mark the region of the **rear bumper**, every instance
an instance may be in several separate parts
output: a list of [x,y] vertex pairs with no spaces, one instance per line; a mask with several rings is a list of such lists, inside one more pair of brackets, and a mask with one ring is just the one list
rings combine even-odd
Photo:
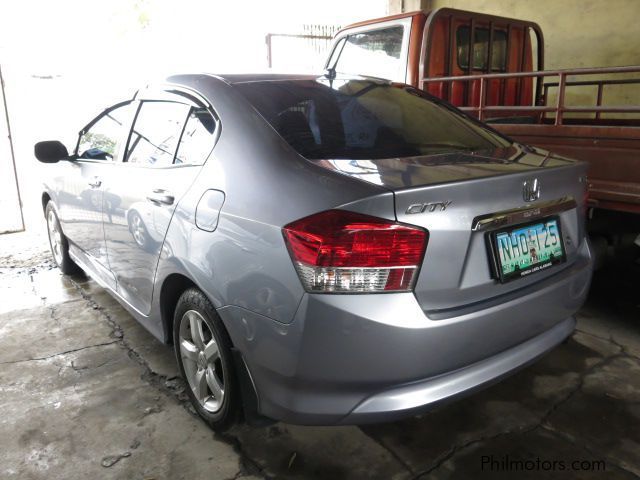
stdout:
[[257,392],[260,414],[290,423],[307,424],[353,424],[386,421],[408,416],[496,381],[535,360],[570,335],[575,325],[573,315],[585,301],[591,277],[591,255],[586,241],[576,261],[548,279],[500,302],[494,300],[437,321],[426,316],[412,293],[363,295],[304,295],[292,324],[283,324],[235,306],[222,307],[219,311],[234,343],[245,359]]
[[573,332],[576,323],[574,317],[569,317],[545,332],[515,347],[487,359],[445,375],[392,389],[372,395],[358,405],[341,423],[354,424],[377,422],[381,419],[390,420],[422,411],[426,407],[432,407],[443,401],[449,401],[496,382],[531,363],[567,338]]

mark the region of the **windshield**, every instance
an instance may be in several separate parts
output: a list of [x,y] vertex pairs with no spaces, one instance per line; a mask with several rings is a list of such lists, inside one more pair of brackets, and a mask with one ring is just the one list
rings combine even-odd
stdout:
[[322,78],[315,80],[293,80],[248,82],[234,85],[240,92],[296,151],[308,159],[379,159],[428,155],[450,151],[480,151],[509,146],[509,141],[463,115],[454,109],[416,89],[368,79],[332,80]]

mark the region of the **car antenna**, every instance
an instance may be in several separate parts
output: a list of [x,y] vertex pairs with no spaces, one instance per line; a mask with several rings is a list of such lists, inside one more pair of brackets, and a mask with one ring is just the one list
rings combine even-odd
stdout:
[[327,67],[325,70],[324,76],[329,79],[332,80],[336,78],[336,71],[335,66],[333,67]]
[[332,89],[332,85],[333,81],[336,77],[336,71],[335,66],[333,67],[327,67],[325,70],[324,76],[330,81],[330,86]]

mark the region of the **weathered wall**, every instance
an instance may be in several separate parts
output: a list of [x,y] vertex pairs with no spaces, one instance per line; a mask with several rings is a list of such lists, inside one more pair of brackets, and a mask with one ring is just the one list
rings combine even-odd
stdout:
[[404,12],[408,12],[418,10],[428,10],[432,7],[430,6],[431,0],[388,0],[388,10],[390,15],[399,13]]
[[389,13],[399,13],[404,6],[404,12],[419,9],[428,10],[441,7],[450,7],[524,19],[536,22],[541,26],[545,39],[545,69],[627,65],[640,65],[640,0],[389,0]]

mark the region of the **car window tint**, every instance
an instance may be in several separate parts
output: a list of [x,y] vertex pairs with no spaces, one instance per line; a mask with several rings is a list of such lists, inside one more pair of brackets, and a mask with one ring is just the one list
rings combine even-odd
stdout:
[[192,108],[179,144],[177,153],[174,164],[203,164],[206,160],[213,147],[215,139],[216,122],[210,112],[205,108]]
[[419,156],[454,151],[472,151],[489,150],[510,145],[509,141],[427,94],[411,87],[398,87],[382,81],[366,80],[319,79],[306,81],[277,81],[242,83],[235,86],[290,145],[308,159],[374,159]]
[[125,134],[124,129],[128,126],[133,110],[133,105],[130,103],[119,107],[105,114],[95,123],[80,137],[77,152],[80,159],[105,160],[110,161],[117,160],[118,153]]
[[404,82],[406,75],[406,68],[405,63],[402,59],[402,48],[404,28],[401,24],[393,27],[372,31],[353,34],[348,36],[334,70],[341,73],[371,76]]
[[126,158],[126,162],[150,166],[163,166],[172,165],[179,140],[186,122],[190,107],[184,104],[171,102],[147,101],[141,105],[130,136]]

